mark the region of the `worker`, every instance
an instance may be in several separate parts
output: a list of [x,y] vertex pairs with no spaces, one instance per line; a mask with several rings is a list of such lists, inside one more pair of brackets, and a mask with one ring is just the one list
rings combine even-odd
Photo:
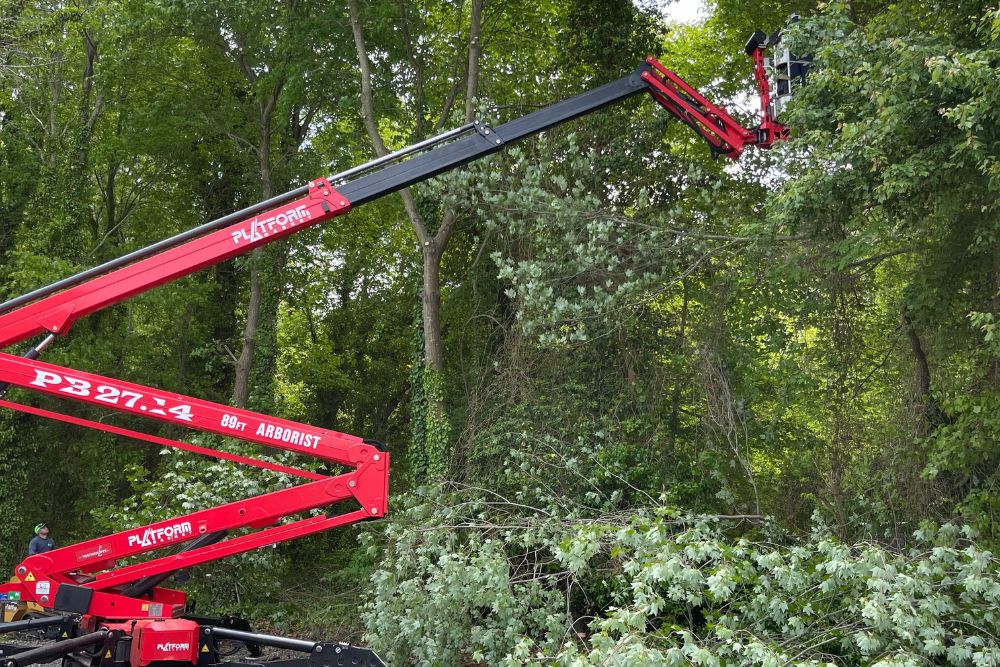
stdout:
[[38,523],[34,529],[35,535],[31,540],[28,547],[28,554],[33,555],[47,552],[55,548],[54,542],[49,536],[49,529],[46,523]]

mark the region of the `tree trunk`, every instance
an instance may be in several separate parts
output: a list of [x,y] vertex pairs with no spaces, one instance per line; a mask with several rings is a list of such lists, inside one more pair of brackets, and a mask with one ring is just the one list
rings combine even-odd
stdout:
[[245,409],[248,400],[250,372],[252,367],[261,302],[260,255],[262,251],[258,248],[251,252],[250,293],[247,308],[247,315],[242,340],[242,348],[235,367],[235,376],[233,397],[232,401],[234,406]]
[[[277,307],[270,308],[262,315],[265,285],[265,265],[269,258],[264,248],[258,247],[250,253],[250,291],[247,307],[247,316],[243,334],[241,352],[236,362],[233,397],[234,407],[246,408],[259,338],[263,329],[272,329],[276,322]],[[273,138],[272,129],[273,115],[284,81],[280,79],[273,87],[268,97],[261,105],[258,155],[262,200],[273,197],[273,181],[271,155]],[[275,261],[274,272],[280,275],[280,258]]]
[[[674,379],[671,398],[670,429],[669,442],[671,454],[676,444],[680,429],[680,421],[679,417],[680,411],[682,382],[678,371]],[[682,306],[677,341],[678,348],[677,355],[684,355],[686,344],[686,333],[689,305],[689,284],[686,277],[682,281]]]
[[422,317],[425,343],[425,364],[439,373],[444,371],[444,357],[441,327],[440,276],[441,253],[433,242],[423,247]]
[[471,122],[475,116],[475,99],[478,92],[479,80],[479,63],[482,49],[481,42],[481,34],[482,12],[484,0],[472,0],[470,24],[470,30],[465,107],[465,122]]
[[[993,255],[993,269],[990,275],[991,279],[986,283],[993,286],[992,297],[988,303],[991,309],[987,312],[1000,313],[1000,251],[995,251]],[[993,357],[988,377],[990,378],[990,387],[994,390],[1000,389],[1000,356]]]
[[923,436],[928,435],[938,426],[948,421],[946,414],[934,398],[931,392],[931,375],[928,359],[922,342],[908,313],[903,312],[901,316],[901,325],[908,339],[914,362],[914,396],[917,427],[917,433]]
[[901,323],[904,328],[910,344],[914,359],[915,367],[915,386],[917,398],[922,401],[928,400],[930,391],[930,373],[928,361],[920,339],[914,328],[911,320],[907,313],[903,313],[901,317]]
[[[399,192],[421,250],[423,265],[421,304],[425,372],[423,376],[422,391],[414,389],[414,396],[423,398],[427,423],[425,442],[413,444],[426,450],[429,474],[440,477],[444,475],[448,433],[447,417],[444,404],[443,375],[445,364],[441,318],[440,268],[443,255],[457,222],[457,213],[447,209],[443,214],[436,233],[432,233],[419,211],[412,193],[408,187]],[[377,155],[384,156],[388,150],[379,132],[374,112],[371,69],[357,0],[348,0],[348,7],[361,77],[361,107],[364,125]],[[474,118],[474,103],[479,84],[479,62],[481,54],[481,29],[484,0],[472,0],[467,66],[465,112],[467,122]],[[408,53],[411,60],[416,58],[416,49],[410,48]],[[451,105],[447,99],[444,106],[445,114]],[[416,115],[422,117],[422,107]]]

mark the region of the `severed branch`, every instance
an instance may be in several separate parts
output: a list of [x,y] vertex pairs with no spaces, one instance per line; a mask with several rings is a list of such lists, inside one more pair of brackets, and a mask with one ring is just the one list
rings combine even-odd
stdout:
[[871,265],[876,265],[887,259],[900,255],[915,252],[917,248],[911,247],[905,247],[885,252],[877,255],[854,261],[845,265],[843,269],[851,269]]

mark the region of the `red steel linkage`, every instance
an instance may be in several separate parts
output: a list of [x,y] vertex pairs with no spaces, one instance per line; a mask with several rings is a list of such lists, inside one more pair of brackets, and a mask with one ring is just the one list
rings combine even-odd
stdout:
[[764,63],[764,50],[761,46],[754,50],[752,55],[754,63],[754,76],[758,87],[760,103],[761,120],[759,131],[762,135],[757,145],[762,148],[769,148],[774,142],[787,140],[791,134],[788,127],[776,121],[773,114],[770,87]]
[[650,93],[658,103],[704,138],[710,145],[714,154],[722,154],[734,159],[738,158],[746,146],[751,145],[768,149],[774,142],[788,138],[788,129],[773,119],[770,112],[770,95],[763,57],[763,47],[754,50],[755,77],[760,95],[763,118],[760,127],[748,130],[738,122],[723,108],[711,102],[671,70],[652,57],[647,58],[646,62],[658,75],[648,71],[641,74],[641,78],[650,86]]

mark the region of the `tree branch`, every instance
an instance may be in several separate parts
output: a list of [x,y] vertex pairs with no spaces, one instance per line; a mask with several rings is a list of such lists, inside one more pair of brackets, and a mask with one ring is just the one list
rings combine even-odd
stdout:
[[479,82],[479,63],[482,49],[481,44],[482,12],[485,0],[472,0],[470,27],[470,34],[468,52],[467,83],[465,105],[465,123],[471,122],[474,118],[475,112],[475,99],[478,92]]
[[[361,77],[361,100],[363,121],[376,153],[380,157],[386,155],[388,151],[378,129],[374,117],[370,62],[368,56],[358,9],[357,0],[348,0],[352,31],[356,47]],[[422,247],[430,245],[433,241],[416,206],[412,193],[409,188],[403,188],[399,193],[412,226]]]
[[849,269],[856,268],[870,264],[876,264],[880,263],[886,259],[903,254],[907,254],[915,251],[914,247],[905,247],[854,261],[844,266],[844,269]]
[[425,78],[424,63],[415,47],[410,30],[408,14],[405,0],[399,0],[399,5],[401,18],[400,27],[402,32],[403,42],[407,57],[413,70],[415,107],[415,122],[414,135],[418,138],[423,138],[425,121],[426,105]]

